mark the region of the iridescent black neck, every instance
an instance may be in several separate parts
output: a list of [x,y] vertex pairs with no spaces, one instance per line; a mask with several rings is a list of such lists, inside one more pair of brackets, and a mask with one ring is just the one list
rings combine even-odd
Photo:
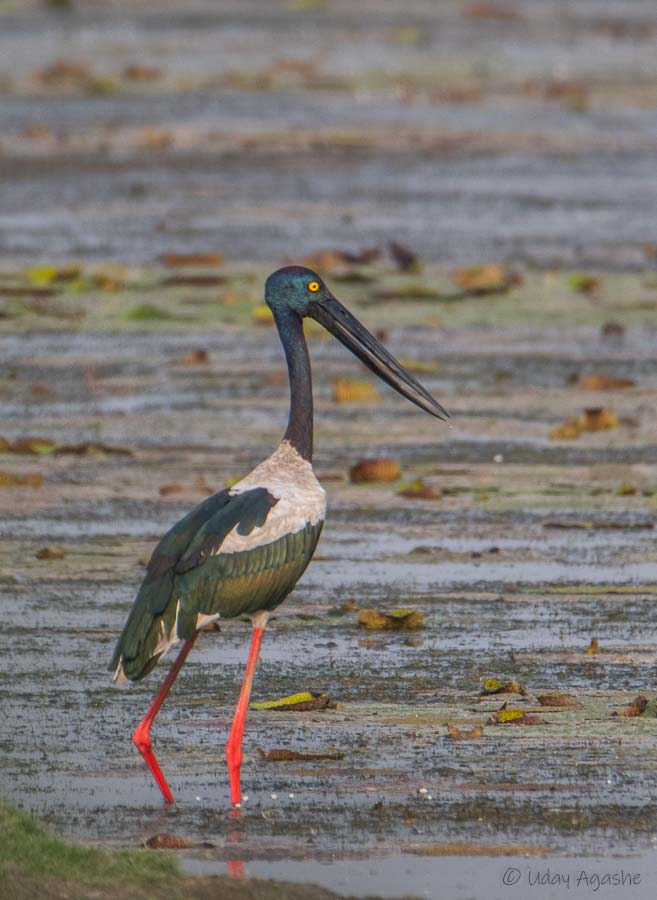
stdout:
[[305,460],[312,461],[313,445],[313,405],[311,372],[307,346],[303,330],[302,318],[295,312],[287,307],[280,309],[274,309],[274,316],[278,331],[284,350],[287,362],[290,387],[290,410],[288,424],[284,437]]

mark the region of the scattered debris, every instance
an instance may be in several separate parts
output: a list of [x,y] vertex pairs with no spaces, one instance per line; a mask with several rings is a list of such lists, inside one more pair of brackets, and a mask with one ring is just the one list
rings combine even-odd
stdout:
[[378,458],[361,460],[349,469],[351,483],[381,482],[393,482],[397,480],[401,477],[401,466],[399,460],[392,458]]
[[595,293],[600,288],[600,279],[584,274],[573,274],[568,279],[568,283],[572,290],[576,291],[576,292],[588,295]]
[[344,753],[340,751],[328,751],[314,752],[298,751],[286,749],[275,749],[268,751],[264,751],[261,749],[257,750],[262,760],[267,761],[279,762],[284,761],[305,761],[328,760],[340,760],[344,759]]
[[599,652],[599,642],[598,638],[592,637],[589,646],[585,651],[586,654],[591,655],[597,655]]
[[455,270],[452,275],[455,282],[466,294],[481,295],[507,292],[512,287],[523,283],[520,275],[513,273],[501,264],[485,264]]
[[175,484],[170,484],[161,486],[158,491],[160,496],[170,496],[168,495],[183,493],[185,489],[182,485],[173,483]]
[[483,737],[484,729],[482,725],[474,726],[470,730],[461,729],[449,723],[447,725],[447,738],[454,740],[460,740],[477,739]]
[[33,436],[26,436],[12,440],[0,436],[0,452],[19,454],[43,455],[51,453],[56,449],[56,444],[51,439]]
[[131,449],[117,445],[110,445],[103,442],[86,441],[76,444],[62,445],[54,447],[54,454],[59,455],[94,456],[95,455],[112,455],[128,457],[133,457],[134,453]]
[[606,529],[629,530],[650,530],[654,528],[654,523],[649,521],[639,522],[597,521],[574,521],[546,520],[543,524],[543,528],[562,529],[578,529],[585,530]]
[[62,548],[54,546],[48,546],[40,549],[34,554],[37,560],[59,560],[64,559],[66,554]]
[[604,337],[622,337],[625,333],[625,326],[618,322],[612,320],[603,324],[601,328],[601,335]]
[[572,696],[568,694],[559,692],[552,692],[540,695],[537,697],[538,701],[541,706],[550,707],[570,708],[579,706],[578,701]]
[[0,487],[20,486],[39,487],[43,486],[43,475],[39,473],[33,473],[22,475],[15,474],[4,470],[0,470]]
[[397,241],[392,240],[388,242],[388,248],[391,256],[400,271],[407,273],[418,273],[421,269],[421,264],[419,259],[415,253],[408,247]]
[[332,398],[334,402],[339,403],[362,402],[376,402],[380,401],[380,395],[374,385],[370,382],[364,379],[358,379],[338,378],[333,380],[332,385]]
[[181,362],[188,365],[203,365],[209,363],[209,354],[207,350],[203,349],[195,349],[182,358]]
[[643,714],[648,704],[647,698],[639,694],[629,705],[621,710],[612,712],[612,717],[638,717]]
[[193,845],[190,841],[172,834],[160,833],[150,838],[145,841],[145,846],[151,849],[162,849],[166,850],[187,849],[191,848]]
[[306,692],[300,692],[286,697],[270,701],[254,702],[250,702],[250,709],[257,710],[286,711],[310,711],[337,708],[337,704],[331,699],[328,693]]
[[503,693],[512,693],[526,696],[527,690],[515,680],[510,680],[503,682],[494,678],[486,678],[483,683],[481,690],[481,695],[491,695]]
[[515,725],[528,725],[526,726],[546,724],[538,715],[526,713],[523,709],[509,708],[506,703],[498,710],[486,721],[486,725],[506,724]]
[[162,70],[157,67],[138,63],[133,63],[125,66],[122,72],[123,77],[127,80],[137,82],[145,82],[156,81],[162,77]]
[[422,612],[405,609],[394,610],[388,613],[372,609],[361,609],[358,614],[358,622],[360,626],[372,630],[412,630],[424,628],[424,616]]
[[567,419],[564,424],[553,429],[549,435],[551,440],[568,440],[577,439],[583,432],[597,432],[618,427],[619,423],[617,414],[612,410],[602,407],[592,407],[586,409],[577,419]]
[[579,388],[590,391],[599,391],[625,389],[636,386],[636,381],[631,379],[610,377],[603,374],[589,374],[580,376],[577,385]]
[[401,487],[397,492],[398,495],[411,499],[429,499],[427,500],[440,499],[443,493],[438,489],[426,484],[420,479],[415,480]]
[[623,482],[616,490],[616,494],[619,496],[634,496],[639,492],[635,484],[631,482]]

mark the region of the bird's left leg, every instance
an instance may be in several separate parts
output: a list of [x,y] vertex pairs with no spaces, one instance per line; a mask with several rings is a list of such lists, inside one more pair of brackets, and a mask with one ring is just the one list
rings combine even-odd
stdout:
[[229,772],[231,803],[238,808],[241,803],[240,770],[242,759],[242,739],[251,690],[264,630],[269,616],[269,612],[261,611],[252,616],[253,629],[252,640],[243,681],[235,713],[231,730],[226,746],[226,755]]
[[170,804],[174,802],[173,795],[156,759],[152,749],[152,744],[150,736],[150,729],[155,718],[195,641],[198,633],[196,631],[191,638],[186,639],[160,690],[148,709],[146,714],[133,733],[133,741],[144,759],[164,797],[165,803]]

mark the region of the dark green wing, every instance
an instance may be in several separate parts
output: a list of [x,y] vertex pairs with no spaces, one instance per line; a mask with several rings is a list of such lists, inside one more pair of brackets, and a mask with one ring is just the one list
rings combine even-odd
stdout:
[[160,657],[154,651],[163,633],[168,634],[175,624],[176,610],[173,595],[176,576],[202,566],[235,527],[242,534],[248,534],[255,528],[263,525],[271,508],[278,502],[265,488],[255,488],[238,494],[231,494],[228,489],[220,492],[205,500],[168,531],[157,545],[150,559],[145,577],[116,646],[109,668],[115,672],[121,661],[124,675],[132,681],[148,673]]

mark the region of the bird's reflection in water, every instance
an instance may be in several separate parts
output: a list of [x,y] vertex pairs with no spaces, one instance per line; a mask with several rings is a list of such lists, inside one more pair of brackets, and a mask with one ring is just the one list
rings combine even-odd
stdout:
[[[232,829],[226,836],[226,843],[229,848],[233,846],[237,849],[237,845],[243,843],[245,837],[243,829],[238,827],[242,817],[241,809],[230,809],[229,818],[231,819]],[[244,864],[242,860],[228,859],[227,864],[228,874],[234,878],[241,879],[245,878],[248,874],[244,868]]]

